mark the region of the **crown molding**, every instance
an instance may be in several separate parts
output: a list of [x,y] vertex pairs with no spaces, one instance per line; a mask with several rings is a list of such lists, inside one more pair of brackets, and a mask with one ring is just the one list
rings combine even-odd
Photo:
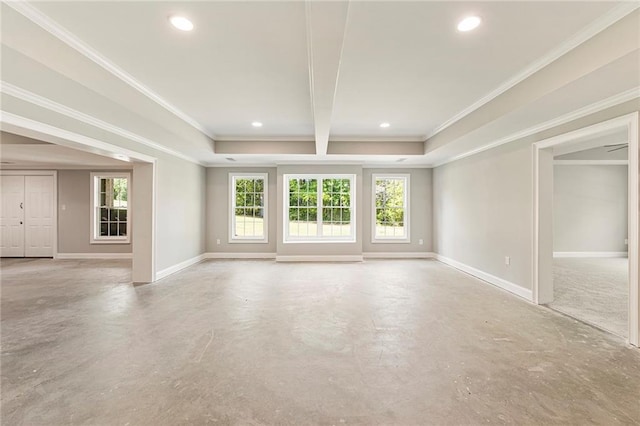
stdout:
[[313,136],[264,136],[246,135],[226,136],[218,136],[215,141],[218,142],[314,142],[315,140]]
[[154,149],[193,163],[205,166],[203,162],[157,143],[151,140],[99,119],[51,100],[47,98],[16,86],[10,83],[0,81],[0,92],[56,113],[60,114],[133,141]]
[[[62,139],[93,148],[99,151],[122,157],[132,158],[141,161],[151,163],[155,162],[157,158],[137,152],[83,135],[37,121],[8,112],[0,110],[0,129],[6,131],[16,131],[13,129],[25,129],[34,132]],[[70,147],[78,149],[77,147],[71,146]],[[88,151],[95,153],[94,151]]]
[[514,133],[508,136],[483,146],[453,157],[441,162],[434,164],[433,167],[438,167],[497,147],[549,129],[606,109],[614,106],[640,97],[640,86],[634,88],[579,109],[556,118],[528,128],[519,132]]
[[628,165],[628,160],[554,160],[552,165],[561,166],[575,166],[596,165],[594,166],[601,165]]
[[104,56],[96,50],[84,42],[74,34],[32,5],[25,1],[3,1],[3,3],[10,7],[55,37],[121,80],[182,120],[212,139],[216,137],[211,133],[202,125],[190,116],[169,102]]
[[545,67],[570,51],[631,13],[640,7],[640,3],[636,2],[626,2],[614,8],[609,12],[593,22],[570,38],[535,61],[492,91],[483,97],[456,114],[427,134],[424,139],[428,139],[434,136],[488,103]]

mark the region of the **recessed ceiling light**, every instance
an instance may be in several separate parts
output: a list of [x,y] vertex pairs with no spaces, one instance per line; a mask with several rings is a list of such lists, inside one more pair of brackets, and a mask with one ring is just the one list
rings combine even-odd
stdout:
[[386,122],[384,122],[379,125],[382,128],[386,128],[390,127],[390,123]]
[[176,28],[182,31],[192,31],[194,27],[193,23],[187,18],[183,16],[176,15],[172,15],[169,19],[172,25]]
[[263,125],[263,123],[261,122],[255,121],[250,124],[254,127],[262,127]]
[[477,16],[470,16],[463,19],[459,22],[457,27],[458,31],[463,32],[471,31],[479,26],[481,22],[481,18]]

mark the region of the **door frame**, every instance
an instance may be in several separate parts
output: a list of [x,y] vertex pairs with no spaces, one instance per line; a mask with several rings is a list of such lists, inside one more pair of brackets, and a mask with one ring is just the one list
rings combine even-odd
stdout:
[[553,288],[552,267],[552,240],[553,236],[551,212],[549,210],[552,206],[552,181],[548,173],[549,167],[553,167],[553,155],[549,153],[553,147],[570,142],[582,137],[595,135],[626,126],[629,144],[628,169],[628,238],[629,282],[628,343],[636,347],[640,346],[640,306],[638,245],[640,237],[640,207],[639,198],[640,176],[639,161],[640,153],[638,139],[638,112],[632,113],[537,142],[532,145],[533,153],[533,183],[534,187],[533,214],[533,278],[533,302],[537,304],[548,303],[551,289],[551,298]]
[[52,255],[53,259],[58,259],[58,195],[57,170],[0,170],[0,176],[6,176],[52,176],[54,189],[53,194],[53,239],[52,244],[53,250]]

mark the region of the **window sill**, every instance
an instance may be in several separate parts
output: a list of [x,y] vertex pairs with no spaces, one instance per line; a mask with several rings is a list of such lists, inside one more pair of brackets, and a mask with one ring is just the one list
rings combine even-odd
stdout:
[[128,239],[114,239],[112,240],[92,240],[91,239],[90,244],[130,244],[130,240]]
[[412,240],[408,239],[374,239],[370,242],[373,244],[410,244]]
[[348,243],[352,244],[357,242],[356,241],[355,239],[343,240],[345,239],[341,240],[284,240],[283,243],[286,244],[328,244],[326,243],[333,244],[337,244]]

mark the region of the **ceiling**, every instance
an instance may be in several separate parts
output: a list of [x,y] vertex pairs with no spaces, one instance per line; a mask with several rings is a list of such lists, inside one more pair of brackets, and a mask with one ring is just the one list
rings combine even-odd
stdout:
[[6,169],[21,167],[32,167],[81,168],[85,167],[98,168],[132,168],[131,162],[117,160],[106,156],[98,155],[67,147],[2,131],[0,135],[0,156],[2,160],[1,168]]
[[[140,124],[135,133],[149,132],[149,138],[205,164],[218,164],[231,157],[240,162],[288,162],[321,160],[352,161],[370,153],[369,162],[414,164],[433,165],[503,137],[640,85],[638,49],[583,71],[574,67],[573,77],[523,104],[439,147],[428,140],[536,72],[553,59],[581,43],[570,43],[579,34],[593,35],[633,10],[629,3],[612,1],[522,2],[407,2],[399,1],[303,2],[240,1],[176,2],[32,2],[30,12],[2,9],[12,20],[3,22],[3,55],[14,60],[3,63],[3,74],[20,86],[21,68],[12,64],[34,62],[78,83],[78,93],[89,88],[102,97],[81,109],[117,121],[116,104],[138,117],[169,129],[171,123],[153,114],[150,106],[109,89],[103,76],[92,77],[78,64],[65,68],[60,62],[66,52],[42,38],[61,32],[86,46],[88,50],[109,64],[103,67],[130,77],[138,95],[142,92],[221,145],[219,154],[205,141],[196,146],[192,137],[171,127],[172,137],[152,134],[154,126]],[[184,14],[194,22],[194,32],[180,32],[168,24],[169,15]],[[483,18],[481,26],[465,34],[456,30],[457,21],[473,13]],[[394,148],[376,149],[352,145],[359,141],[388,144]],[[426,155],[411,144],[426,142]],[[41,31],[42,22],[59,29]],[[26,17],[39,24],[29,29]],[[611,17],[623,6],[628,12]],[[254,120],[264,123],[260,128],[252,127]],[[390,123],[389,128],[380,128],[382,122]],[[63,95],[71,102],[73,93]],[[55,96],[53,89],[41,87]]]

